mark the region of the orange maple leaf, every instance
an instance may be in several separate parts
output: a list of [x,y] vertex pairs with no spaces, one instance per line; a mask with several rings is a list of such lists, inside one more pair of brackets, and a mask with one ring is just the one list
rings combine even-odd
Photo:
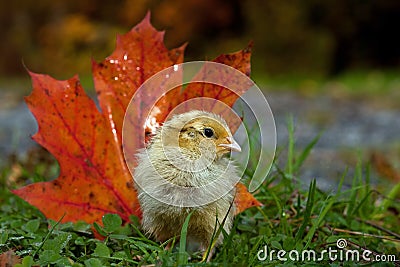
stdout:
[[[56,157],[60,165],[60,174],[57,179],[47,182],[35,183],[13,191],[13,192],[41,210],[47,218],[58,220],[64,215],[62,222],[83,220],[89,223],[100,222],[104,213],[116,213],[125,221],[129,221],[129,215],[142,216],[132,178],[123,157],[122,148],[122,128],[125,112],[132,96],[144,81],[163,69],[183,62],[184,46],[169,51],[163,44],[163,33],[156,30],[150,23],[150,16],[148,15],[128,33],[118,37],[115,51],[101,63],[93,62],[93,77],[101,111],[97,110],[95,103],[85,93],[77,77],[64,81],[58,81],[46,75],[31,73],[33,88],[32,94],[26,98],[26,103],[38,122],[39,130],[32,138]],[[157,104],[162,111],[157,118],[162,123],[171,108],[188,99],[201,95],[222,100],[231,107],[239,95],[231,95],[226,89],[213,85],[190,84],[183,93],[174,90]],[[237,53],[220,56],[214,61],[230,65],[248,75],[250,71],[250,48]],[[250,206],[262,205],[245,189],[238,184],[239,197],[235,200],[240,212]],[[150,97],[141,100],[145,106],[155,103],[157,99]],[[135,148],[141,148],[141,141],[134,138]]]

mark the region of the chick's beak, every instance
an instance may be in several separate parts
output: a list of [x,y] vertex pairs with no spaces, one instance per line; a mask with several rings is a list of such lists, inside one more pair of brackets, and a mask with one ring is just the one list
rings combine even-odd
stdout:
[[232,150],[232,151],[241,152],[241,148],[237,142],[232,138],[234,137],[228,137],[226,138],[228,142],[229,143],[225,143],[219,144],[219,146],[228,148]]

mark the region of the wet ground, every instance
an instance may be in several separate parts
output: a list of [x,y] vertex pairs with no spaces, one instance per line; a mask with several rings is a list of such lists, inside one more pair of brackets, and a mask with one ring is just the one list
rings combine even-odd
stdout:
[[[289,91],[279,92],[266,90],[265,93],[274,115],[277,128],[278,147],[285,147],[287,143],[287,119],[289,115],[293,116],[295,123],[295,133],[297,148],[302,150],[319,132],[323,131],[322,136],[302,168],[301,177],[306,183],[313,178],[317,178],[318,186],[327,190],[336,188],[338,179],[348,166],[351,173],[359,157],[367,162],[372,151],[382,152],[391,157],[391,162],[397,164],[400,158],[400,96],[395,94],[391,97],[387,97],[380,99],[375,97],[361,98],[351,98],[329,94],[314,94],[310,96]],[[28,150],[36,145],[30,138],[37,130],[36,122],[26,106],[22,101],[23,92],[17,93],[5,90],[0,90],[1,105],[0,110],[0,165],[6,164],[7,154],[16,153],[23,157]],[[281,153],[285,154],[284,148]]]
[[[400,102],[400,98],[394,98],[388,102],[384,101],[377,101],[373,98],[369,99],[351,99],[329,95],[315,95],[310,97],[292,93],[281,93],[277,94],[269,94],[269,102],[275,116],[278,135],[278,146],[287,143],[287,128],[286,119],[289,113],[293,115],[295,122],[295,136],[298,149],[304,149],[321,130],[322,135],[302,168],[301,177],[307,183],[315,177],[320,188],[329,189],[335,189],[343,172],[348,168],[348,177],[350,178],[358,161],[362,160],[365,166],[370,160],[371,155],[375,152],[382,153],[391,158],[391,163],[399,163],[400,155],[400,108],[396,108],[396,101]],[[378,177],[373,172],[372,177],[373,182],[377,182]],[[350,184],[349,178],[346,184]]]

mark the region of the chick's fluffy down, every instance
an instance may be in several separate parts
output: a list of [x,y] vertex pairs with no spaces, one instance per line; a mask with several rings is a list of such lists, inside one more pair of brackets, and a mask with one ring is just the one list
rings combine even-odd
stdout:
[[[207,139],[206,141],[218,143],[225,134],[231,136],[228,126],[222,118],[214,114],[201,111],[194,111],[177,115],[160,127],[147,148],[140,151],[137,155],[138,164],[134,173],[135,182],[143,215],[142,222],[143,230],[161,242],[175,236],[179,236],[184,220],[190,212],[194,210],[188,226],[188,241],[200,244],[200,249],[205,249],[211,240],[215,226],[222,222],[225,217],[224,230],[229,233],[231,228],[235,209],[233,202],[235,192],[234,187],[240,178],[232,161],[225,157],[215,156],[215,148],[202,150],[204,158],[201,158],[198,147],[192,147],[201,143],[198,139]],[[205,125],[216,130],[214,138],[205,138],[201,133]],[[217,244],[222,242],[223,238],[221,234],[217,240]],[[177,142],[170,141],[176,137]],[[187,137],[189,141],[181,141]],[[189,131],[199,131],[193,134]]]

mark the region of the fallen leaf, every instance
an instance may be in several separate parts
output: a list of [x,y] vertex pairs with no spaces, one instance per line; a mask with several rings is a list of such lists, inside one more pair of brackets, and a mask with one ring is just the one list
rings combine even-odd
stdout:
[[[213,73],[213,74],[208,73],[203,69],[192,80],[205,80],[201,75],[214,75],[218,76],[215,80],[224,81],[224,87],[218,85],[207,83],[192,82],[182,91],[181,87],[176,88],[168,92],[155,106],[157,113],[153,116],[159,121],[164,121],[173,109],[177,107],[180,103],[185,103],[176,113],[183,113],[191,110],[195,108],[200,108],[224,116],[233,132],[237,129],[241,121],[237,117],[230,113],[231,109],[227,109],[226,106],[218,105],[218,102],[221,101],[229,107],[233,106],[237,99],[251,87],[251,84],[241,77],[232,77],[232,73],[226,74],[222,72]],[[246,48],[238,52],[229,54],[224,54],[217,57],[213,62],[224,64],[234,68],[250,77],[250,63],[252,42]],[[209,99],[202,99],[194,103],[190,101],[188,101],[200,97]],[[238,88],[234,93],[230,88]],[[205,64],[204,68],[208,67]]]
[[[183,54],[185,45],[176,49],[168,50],[163,43],[164,33],[156,30],[150,23],[150,17],[148,14],[143,21],[126,34],[118,37],[115,51],[101,63],[93,62],[93,73],[95,86],[101,112],[97,108],[94,102],[85,93],[77,77],[64,81],[55,80],[49,76],[30,72],[33,86],[32,94],[25,98],[28,106],[38,122],[39,130],[32,138],[56,157],[60,166],[60,176],[52,181],[32,184],[13,191],[13,192],[41,210],[47,218],[58,220],[63,217],[63,222],[83,220],[88,223],[99,222],[105,213],[116,213],[126,222],[130,215],[141,216],[140,209],[132,178],[123,157],[122,148],[122,128],[125,112],[132,96],[145,80],[163,69],[183,62]],[[239,96],[222,87],[200,84],[190,84],[183,92],[177,91],[168,94],[156,105],[161,111],[156,119],[160,124],[166,117],[169,110],[186,100],[199,96],[204,96],[220,100],[231,106]],[[237,53],[219,56],[214,61],[230,65],[248,75],[250,71],[250,47]],[[242,184],[238,184],[237,202],[240,211],[255,205],[260,205]],[[144,146],[139,134],[130,138],[130,148],[134,151]],[[144,125],[136,122],[145,115],[138,109],[135,117],[129,118],[136,126],[136,131],[144,131]],[[143,105],[152,105],[158,100],[150,96],[139,99]],[[248,88],[244,87],[240,93],[244,93]]]
[[9,250],[0,254],[0,267],[9,267],[14,266],[19,263],[21,263],[21,258],[15,254],[13,250]]
[[132,179],[125,165],[119,142],[112,127],[110,119],[103,113],[98,112],[95,103],[85,93],[77,77],[64,81],[59,81],[45,75],[30,73],[33,85],[33,91],[26,101],[29,108],[34,115],[39,125],[39,131],[32,138],[55,156],[60,166],[60,174],[58,178],[49,182],[35,183],[13,191],[13,192],[41,210],[49,219],[58,220],[65,214],[63,221],[72,221],[83,220],[89,223],[100,221],[103,213],[117,213],[126,221],[131,213],[140,216],[140,210],[133,187]]
[[253,195],[249,193],[245,185],[241,183],[238,183],[236,187],[237,192],[236,193],[235,201],[236,207],[236,214],[240,213],[249,208],[256,206],[263,206],[263,204],[256,199]]
[[[183,63],[184,45],[176,49],[168,50],[163,43],[164,33],[158,31],[150,24],[150,15],[148,14],[141,23],[140,23],[129,32],[121,36],[117,36],[116,47],[115,51],[101,63],[93,62],[93,68],[94,84],[102,111],[105,117],[110,119],[111,127],[116,130],[116,137],[121,144],[121,132],[126,109],[133,95],[140,86],[149,78],[160,71],[175,64]],[[148,97],[141,99],[142,105],[153,105],[157,100],[149,94]],[[138,109],[137,119],[143,116]],[[144,127],[142,126],[136,130],[139,131]],[[134,143],[140,143],[136,139]]]
[[398,183],[400,182],[400,174],[389,161],[384,154],[383,154],[379,152],[373,152],[371,155],[371,163],[372,165],[375,169],[382,177],[387,179],[391,181],[391,182]]

